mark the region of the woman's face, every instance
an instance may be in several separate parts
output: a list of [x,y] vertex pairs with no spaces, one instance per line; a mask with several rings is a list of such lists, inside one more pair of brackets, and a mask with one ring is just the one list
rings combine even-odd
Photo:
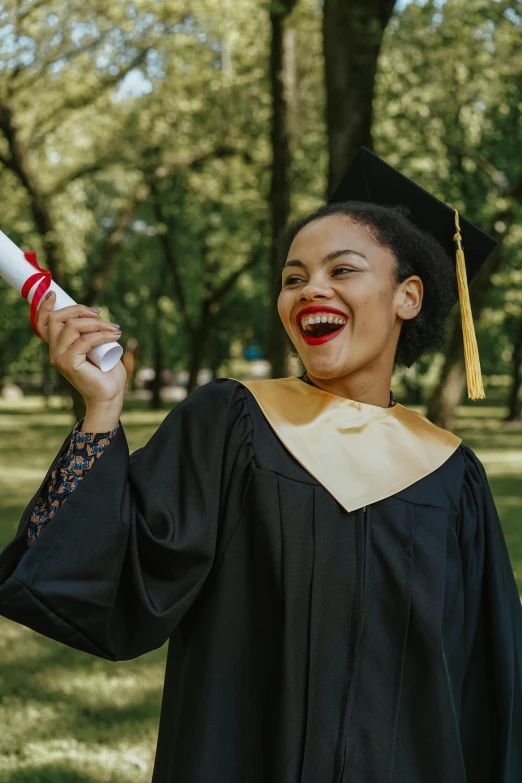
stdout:
[[391,250],[379,244],[368,228],[343,215],[334,215],[315,220],[305,226],[294,238],[282,273],[282,287],[278,302],[279,315],[291,340],[311,376],[324,379],[339,378],[367,368],[381,372],[385,369],[391,372],[402,321],[413,317],[420,311],[423,290],[421,278],[412,276],[396,286],[393,280],[396,259]]

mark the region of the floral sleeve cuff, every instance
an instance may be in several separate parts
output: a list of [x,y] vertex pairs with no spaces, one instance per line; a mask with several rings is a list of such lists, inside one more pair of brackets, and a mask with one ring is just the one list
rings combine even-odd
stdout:
[[60,458],[51,475],[49,482],[40,495],[31,515],[27,531],[27,545],[31,546],[43,528],[54,516],[88,471],[109,446],[120,425],[109,432],[99,433],[84,433],[80,432],[83,420],[75,425],[68,448]]

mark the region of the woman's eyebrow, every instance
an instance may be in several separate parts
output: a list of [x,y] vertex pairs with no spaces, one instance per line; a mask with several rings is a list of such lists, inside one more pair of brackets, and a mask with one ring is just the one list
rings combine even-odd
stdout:
[[362,252],[356,251],[352,249],[345,249],[341,250],[334,251],[326,255],[321,261],[322,264],[326,263],[339,257],[343,255],[357,255],[365,259],[367,258]]
[[[350,249],[343,249],[334,251],[328,254],[321,259],[321,264],[323,264],[336,259],[337,258],[344,255],[357,255],[366,259],[363,253]],[[286,261],[282,268],[283,269],[289,266],[294,266],[305,267],[305,264],[301,261],[297,259],[291,259]]]

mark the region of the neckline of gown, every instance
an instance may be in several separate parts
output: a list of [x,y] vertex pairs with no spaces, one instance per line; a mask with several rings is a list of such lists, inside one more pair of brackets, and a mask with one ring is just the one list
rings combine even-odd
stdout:
[[361,406],[360,410],[369,409],[382,411],[385,414],[395,414],[398,408],[404,408],[396,399],[391,390],[390,391],[390,405],[386,407],[379,406],[368,403],[357,401],[322,389],[312,382],[308,377],[306,372],[301,376],[292,376],[301,381],[308,387],[320,393],[329,397],[335,398],[336,401],[343,401],[352,405]]
[[[348,512],[384,499],[404,490],[440,467],[460,445],[461,439],[448,431],[438,427],[421,414],[398,403],[389,408],[359,402],[330,393],[305,383],[298,377],[292,376],[287,378],[237,381],[249,390],[267,421],[288,451]],[[379,481],[374,480],[378,472]]]

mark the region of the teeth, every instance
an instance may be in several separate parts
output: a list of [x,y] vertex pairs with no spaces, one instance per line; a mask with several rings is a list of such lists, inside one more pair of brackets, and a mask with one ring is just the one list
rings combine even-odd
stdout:
[[316,324],[323,324],[327,323],[331,324],[342,325],[346,324],[346,318],[326,313],[315,315],[305,315],[301,321],[301,326],[305,329],[310,330],[311,327]]

